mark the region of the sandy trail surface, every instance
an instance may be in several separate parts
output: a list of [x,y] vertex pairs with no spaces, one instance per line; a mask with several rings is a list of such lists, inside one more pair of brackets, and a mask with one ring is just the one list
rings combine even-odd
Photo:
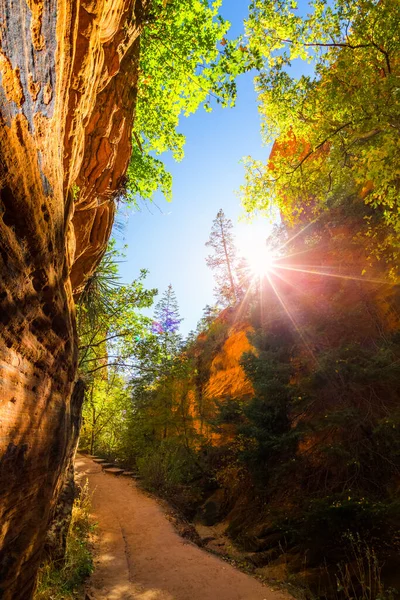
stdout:
[[167,518],[158,502],[141,491],[133,480],[104,473],[101,468],[89,458],[78,456],[76,462],[77,477],[81,484],[87,479],[92,497],[92,514],[98,525],[95,556],[95,569],[88,586],[88,599],[93,600],[291,600],[288,595],[271,589],[179,536]]

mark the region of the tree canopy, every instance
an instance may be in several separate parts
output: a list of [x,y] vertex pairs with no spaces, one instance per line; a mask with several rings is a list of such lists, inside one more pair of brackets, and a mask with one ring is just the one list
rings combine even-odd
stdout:
[[[395,0],[376,1],[358,0],[354,2],[315,0],[309,4],[309,14],[303,14],[294,0],[253,0],[246,26],[250,52],[259,70],[256,80],[263,138],[266,143],[276,142],[268,164],[246,158],[246,182],[242,189],[245,211],[265,211],[274,203],[278,204],[286,222],[293,223],[304,217],[311,219],[321,210],[340,202],[344,197],[355,194],[374,210],[375,217],[366,216],[372,223],[367,237],[375,239],[375,254],[392,253],[400,231],[399,204],[400,164],[399,139],[399,97],[398,92],[400,37],[398,24],[400,20],[400,4]],[[305,66],[303,75],[295,77],[292,68],[300,59]]]
[[202,106],[208,111],[217,103],[223,106],[231,106],[235,103],[236,91],[235,77],[244,69],[243,56],[235,41],[228,41],[225,37],[231,24],[218,15],[222,0],[172,0],[168,1],[154,0],[147,15],[141,39],[140,68],[135,124],[132,138],[133,150],[128,173],[127,198],[135,204],[140,199],[151,199],[158,189],[170,200],[172,191],[172,179],[159,156],[170,151],[175,160],[181,161],[186,137],[177,130],[181,116],[188,116]]
[[78,306],[78,331],[80,338],[80,352],[79,367],[88,375],[106,367],[133,369],[136,365],[134,360],[137,344],[150,333],[151,320],[142,314],[142,309],[151,307],[157,289],[147,290],[144,285],[147,270],[142,270],[136,280],[129,284],[123,284],[118,273],[118,262],[117,258],[120,254],[112,240],[107,252],[96,271],[89,280],[81,297]]

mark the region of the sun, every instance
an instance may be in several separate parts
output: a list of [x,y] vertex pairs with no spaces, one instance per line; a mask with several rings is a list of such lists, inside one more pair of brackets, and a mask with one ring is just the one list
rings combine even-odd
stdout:
[[274,266],[274,262],[276,258],[267,248],[261,247],[257,252],[253,253],[249,253],[247,259],[251,272],[255,275],[259,277],[267,276],[273,270]]
[[267,245],[267,237],[259,234],[259,233],[249,231],[246,235],[241,237],[238,245],[239,253],[245,260],[253,276],[260,278],[267,277],[273,270],[278,257],[276,252]]

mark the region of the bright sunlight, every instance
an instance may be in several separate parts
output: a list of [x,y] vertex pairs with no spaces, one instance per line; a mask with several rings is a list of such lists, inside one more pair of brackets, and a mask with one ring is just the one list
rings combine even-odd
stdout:
[[252,274],[256,277],[263,277],[268,275],[273,269],[278,258],[278,252],[268,244],[268,239],[269,232],[252,227],[248,227],[247,230],[238,236],[238,252],[246,261]]

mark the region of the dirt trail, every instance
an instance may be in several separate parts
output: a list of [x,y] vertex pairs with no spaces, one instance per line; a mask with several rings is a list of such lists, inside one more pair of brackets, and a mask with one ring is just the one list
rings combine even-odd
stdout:
[[95,600],[291,600],[288,595],[271,589],[219,559],[180,537],[174,530],[157,501],[145,495],[132,481],[102,472],[101,467],[88,458],[78,456],[76,463],[77,475],[81,482],[87,478],[92,496],[92,513],[98,524],[98,531],[95,561],[96,568],[90,582],[88,597]]

